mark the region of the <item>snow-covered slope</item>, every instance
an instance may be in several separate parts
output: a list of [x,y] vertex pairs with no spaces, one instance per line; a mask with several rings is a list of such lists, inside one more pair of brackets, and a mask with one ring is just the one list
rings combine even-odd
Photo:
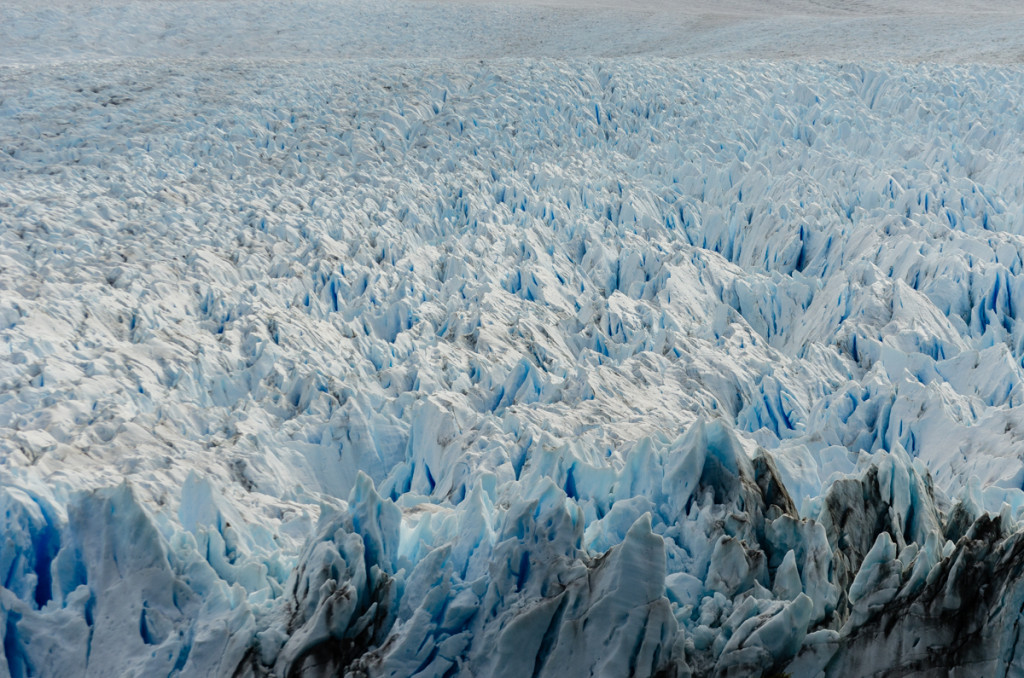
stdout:
[[[77,62],[81,49],[63,38],[44,45],[25,26],[62,27],[29,6],[10,5],[0,91],[0,623],[3,670],[14,676],[468,676],[901,675],[1020,675],[1021,544],[1024,325],[1017,318],[1024,285],[1024,70],[1012,67],[683,61],[661,59],[319,60],[308,39],[298,61],[225,59],[250,53],[228,41],[216,58],[178,59],[195,41],[139,59]],[[51,11],[100,16],[64,27],[83,36],[126,7],[154,27],[184,5],[61,6]],[[195,13],[234,14],[235,5],[187,5]],[[303,5],[279,13],[284,26],[299,19]],[[124,56],[115,39],[90,46]]]

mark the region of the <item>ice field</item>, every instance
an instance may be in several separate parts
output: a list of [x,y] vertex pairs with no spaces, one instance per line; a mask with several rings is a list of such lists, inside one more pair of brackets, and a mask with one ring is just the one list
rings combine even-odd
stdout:
[[89,2],[41,7],[18,0],[0,11],[0,676],[448,677],[453,676],[1024,676],[1024,66],[1024,11],[982,5],[780,2],[537,4],[394,2]]

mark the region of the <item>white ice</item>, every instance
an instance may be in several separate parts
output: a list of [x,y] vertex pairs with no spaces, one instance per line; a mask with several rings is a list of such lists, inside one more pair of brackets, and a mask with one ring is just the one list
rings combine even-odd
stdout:
[[[249,675],[354,671],[377,675],[596,675],[737,675],[766,665],[798,675],[868,666],[856,641],[899,601],[929,595],[935,609],[959,609],[975,543],[1013,533],[1024,509],[1024,325],[1019,319],[1024,290],[1024,69],[1024,10],[971,3],[632,3],[236,2],[5,3],[0,9],[0,632],[0,675]],[[1016,639],[990,636],[991,661],[1013,664]],[[915,641],[902,627],[886,643]]]

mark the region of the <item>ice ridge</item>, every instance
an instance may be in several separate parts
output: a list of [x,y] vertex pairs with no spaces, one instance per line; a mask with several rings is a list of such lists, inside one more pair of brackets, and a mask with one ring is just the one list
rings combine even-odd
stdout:
[[15,676],[482,676],[1015,675],[1024,671],[1020,640],[1024,326],[1016,316],[1024,291],[1023,72],[1015,68],[824,64],[742,64],[626,59],[598,61],[197,62],[6,68],[0,71],[0,518],[0,673]]

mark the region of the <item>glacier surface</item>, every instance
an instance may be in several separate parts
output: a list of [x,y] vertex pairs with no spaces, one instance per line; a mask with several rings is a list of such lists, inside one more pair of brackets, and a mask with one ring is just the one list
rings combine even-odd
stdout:
[[[465,10],[477,37],[438,59],[446,37],[429,32],[441,5],[334,5],[354,12],[352,35],[384,14],[422,31],[423,54],[321,54],[308,36],[296,59],[253,58],[261,39],[237,4],[197,5],[188,22],[180,4],[32,7],[4,6],[7,45],[0,76],[0,676],[711,676],[1024,675],[1021,629],[1024,604],[1024,325],[1018,319],[1024,284],[1024,69],[1009,66],[637,58],[620,57],[525,58],[517,42],[501,58],[473,59],[508,11],[543,20],[572,8]],[[203,33],[206,13],[235,17],[248,41],[223,45]],[[125,32],[89,33],[122,20],[167,30],[149,54]],[[585,24],[603,36],[618,9]],[[297,9],[273,16],[294,37]],[[206,39],[214,53],[185,59]],[[289,49],[267,27],[270,48]]]

